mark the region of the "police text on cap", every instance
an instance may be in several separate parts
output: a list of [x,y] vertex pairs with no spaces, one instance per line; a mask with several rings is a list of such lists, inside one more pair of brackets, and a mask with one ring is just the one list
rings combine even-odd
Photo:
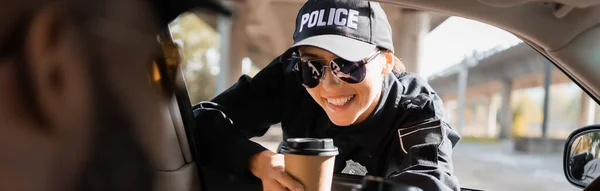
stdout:
[[357,10],[341,8],[330,8],[328,14],[328,18],[326,23],[324,19],[326,9],[315,10],[310,13],[306,13],[301,16],[301,22],[298,33],[302,31],[305,25],[307,25],[307,28],[311,28],[315,26],[329,26],[333,25],[340,26],[346,26],[353,29],[358,29],[358,22],[357,24],[359,12]]

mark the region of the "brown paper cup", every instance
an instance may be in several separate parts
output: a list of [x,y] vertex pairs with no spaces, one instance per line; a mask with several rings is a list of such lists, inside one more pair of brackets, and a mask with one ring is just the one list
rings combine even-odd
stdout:
[[329,139],[294,138],[296,139],[288,139],[282,149],[284,156],[286,172],[301,183],[304,187],[306,191],[330,191],[331,189],[335,159],[335,157],[338,153],[337,149],[333,144],[333,140]]
[[308,156],[292,154],[284,154],[285,160],[285,169],[287,173],[297,180],[302,183],[306,191],[330,191],[332,183],[335,156]]

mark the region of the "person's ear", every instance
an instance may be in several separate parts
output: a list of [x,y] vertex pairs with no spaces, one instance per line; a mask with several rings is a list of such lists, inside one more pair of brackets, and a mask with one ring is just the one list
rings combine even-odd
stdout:
[[88,70],[82,59],[81,48],[77,47],[78,43],[78,39],[72,25],[69,25],[68,17],[62,16],[59,5],[50,5],[41,9],[39,12],[35,13],[31,21],[25,42],[25,57],[28,70],[34,96],[34,100],[41,111],[42,117],[48,122],[60,127],[71,126],[64,123],[80,122],[87,119],[85,115],[90,98]]
[[395,60],[395,56],[390,52],[384,52],[383,54],[385,58],[385,62],[382,68],[382,74],[387,74],[391,73],[393,68],[394,68]]

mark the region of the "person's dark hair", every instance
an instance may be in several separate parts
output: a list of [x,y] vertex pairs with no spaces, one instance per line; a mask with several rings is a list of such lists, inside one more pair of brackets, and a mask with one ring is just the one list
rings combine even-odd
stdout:
[[28,31],[28,27],[30,23],[31,15],[22,17],[12,24],[0,30],[4,30],[6,31],[3,36],[0,36],[0,59],[4,59],[10,57],[16,56],[16,54],[20,54],[17,52],[23,51],[25,38],[26,34],[25,31]]
[[[33,122],[40,124],[44,124],[45,120],[42,114],[36,99],[33,97],[36,95],[32,83],[32,79],[27,76],[30,76],[27,60],[24,54],[26,31],[29,31],[29,26],[31,23],[32,13],[28,12],[24,12],[19,15],[12,17],[14,21],[5,21],[11,23],[4,28],[0,29],[5,31],[1,37],[0,35],[0,64],[14,64],[14,72],[17,79],[15,83],[19,83],[15,86],[18,88],[15,92],[21,98],[23,107],[30,115],[33,119]],[[40,125],[40,129],[46,126]]]

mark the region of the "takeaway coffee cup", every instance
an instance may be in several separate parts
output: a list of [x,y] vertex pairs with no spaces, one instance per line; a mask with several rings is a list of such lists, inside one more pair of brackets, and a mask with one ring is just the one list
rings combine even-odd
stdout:
[[306,191],[330,191],[331,189],[334,168],[335,156],[338,155],[338,149],[334,145],[332,139],[299,138],[291,138],[286,141],[281,150],[284,155],[286,172],[300,182],[304,187]]

